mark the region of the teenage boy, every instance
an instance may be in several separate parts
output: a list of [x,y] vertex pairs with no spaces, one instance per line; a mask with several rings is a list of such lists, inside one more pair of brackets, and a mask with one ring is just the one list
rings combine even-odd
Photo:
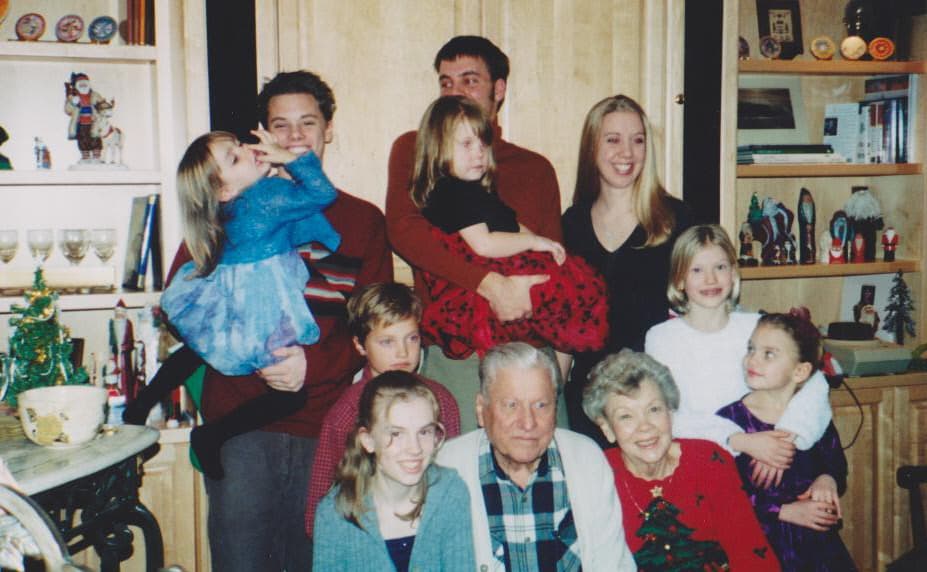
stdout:
[[[336,468],[344,453],[348,436],[356,426],[360,398],[364,387],[373,377],[390,370],[416,371],[420,360],[421,342],[419,327],[422,311],[422,302],[409,287],[395,282],[370,284],[353,296],[347,303],[348,323],[356,350],[368,360],[359,374],[359,378],[332,407],[324,419],[310,478],[305,518],[306,532],[311,538],[316,507],[332,486]],[[440,407],[440,419],[446,431],[446,439],[460,435],[460,417],[458,405],[452,394],[441,384],[426,378],[421,380],[433,391]]]
[[[496,191],[501,199],[516,212],[518,221],[537,234],[562,243],[559,187],[553,167],[543,156],[504,140],[496,117],[505,97],[509,67],[508,57],[488,39],[478,36],[457,36],[448,41],[437,53],[434,62],[439,81],[440,95],[463,95],[477,103],[494,123],[493,151],[496,161]],[[547,280],[546,275],[504,276],[450,255],[430,234],[430,225],[412,201],[409,193],[414,163],[416,132],[411,130],[395,140],[390,153],[386,202],[387,233],[392,247],[414,270],[417,290],[427,306],[430,302],[420,276],[423,270],[444,278],[457,285],[475,291],[486,299],[500,320],[507,321],[525,318],[531,314],[530,287]],[[468,404],[463,412],[462,427],[465,432],[477,427],[475,413],[469,404],[474,403],[479,386],[478,376],[479,360],[476,354],[461,360],[449,359],[437,346],[426,354],[421,373],[440,381],[450,389],[460,403]]]

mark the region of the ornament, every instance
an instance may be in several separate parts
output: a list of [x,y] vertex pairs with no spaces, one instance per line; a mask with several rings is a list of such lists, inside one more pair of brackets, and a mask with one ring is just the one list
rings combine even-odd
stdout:
[[836,52],[836,46],[833,40],[829,36],[823,35],[815,38],[811,41],[810,48],[811,53],[816,59],[823,60],[831,60]]
[[885,37],[878,37],[870,40],[868,47],[868,53],[873,59],[882,61],[891,58],[895,52],[895,46],[893,41]]
[[841,53],[845,59],[852,60],[858,60],[866,54],[867,50],[867,43],[861,36],[849,36],[842,41],[840,48]]

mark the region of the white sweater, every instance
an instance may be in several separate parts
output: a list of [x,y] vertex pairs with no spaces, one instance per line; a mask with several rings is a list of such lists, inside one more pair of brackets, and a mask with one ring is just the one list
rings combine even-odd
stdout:
[[[556,429],[554,439],[562,461],[570,503],[576,525],[583,570],[588,572],[609,571],[635,571],[637,566],[626,542],[622,522],[621,506],[616,493],[614,474],[600,448],[588,437],[563,429]],[[479,443],[485,432],[482,428],[446,442],[438,453],[437,464],[456,469],[469,488],[475,553],[477,569],[483,572],[504,570],[502,563],[493,556],[488,522],[479,474]]]
[[[709,439],[729,449],[727,441],[732,434],[744,431],[736,423],[714,415],[716,411],[727,404],[740,400],[749,390],[745,380],[743,362],[749,340],[760,314],[732,312],[727,325],[719,331],[707,333],[696,330],[682,318],[672,319],[652,327],[646,335],[645,351],[670,369],[680,393],[680,406],[673,419],[673,432],[676,437]],[[776,427],[796,434],[796,446],[803,450],[809,449],[820,439],[832,418],[828,395],[829,388],[822,373],[818,370],[801,388],[791,400]]]

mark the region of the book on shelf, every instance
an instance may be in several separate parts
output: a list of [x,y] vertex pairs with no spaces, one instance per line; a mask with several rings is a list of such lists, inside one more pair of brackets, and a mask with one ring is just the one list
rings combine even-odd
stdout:
[[847,161],[840,153],[835,153],[833,147],[828,144],[786,144],[782,145],[746,145],[738,147],[737,164],[772,164],[795,163],[841,163]]
[[857,162],[857,157],[859,142],[859,105],[855,103],[835,103],[826,105],[823,131],[823,143],[831,146],[835,153],[839,153],[847,162]]
[[[909,119],[917,116],[918,86],[919,78],[918,74],[903,74],[899,75],[877,76],[864,81],[864,95],[860,107],[876,105],[882,115],[882,142],[877,155],[871,148],[866,162],[906,162],[915,156],[915,149],[917,138],[914,132],[916,127]],[[889,148],[887,139],[895,138],[895,142]],[[886,128],[890,133],[885,133]],[[886,113],[890,116],[885,118]]]
[[152,271],[152,284],[155,289],[159,289],[163,283],[160,240],[159,205],[159,194],[152,194],[147,196],[135,197],[132,204],[123,278],[123,287],[130,290],[144,290],[149,266]]

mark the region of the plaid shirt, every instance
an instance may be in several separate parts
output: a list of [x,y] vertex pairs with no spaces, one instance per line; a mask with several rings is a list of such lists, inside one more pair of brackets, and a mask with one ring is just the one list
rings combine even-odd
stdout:
[[578,571],[582,569],[575,524],[567,492],[567,486],[559,453],[553,440],[542,457],[535,475],[524,490],[516,485],[497,464],[488,438],[484,435],[480,442],[479,465],[480,481],[487,513],[494,554],[507,571],[555,572]]

